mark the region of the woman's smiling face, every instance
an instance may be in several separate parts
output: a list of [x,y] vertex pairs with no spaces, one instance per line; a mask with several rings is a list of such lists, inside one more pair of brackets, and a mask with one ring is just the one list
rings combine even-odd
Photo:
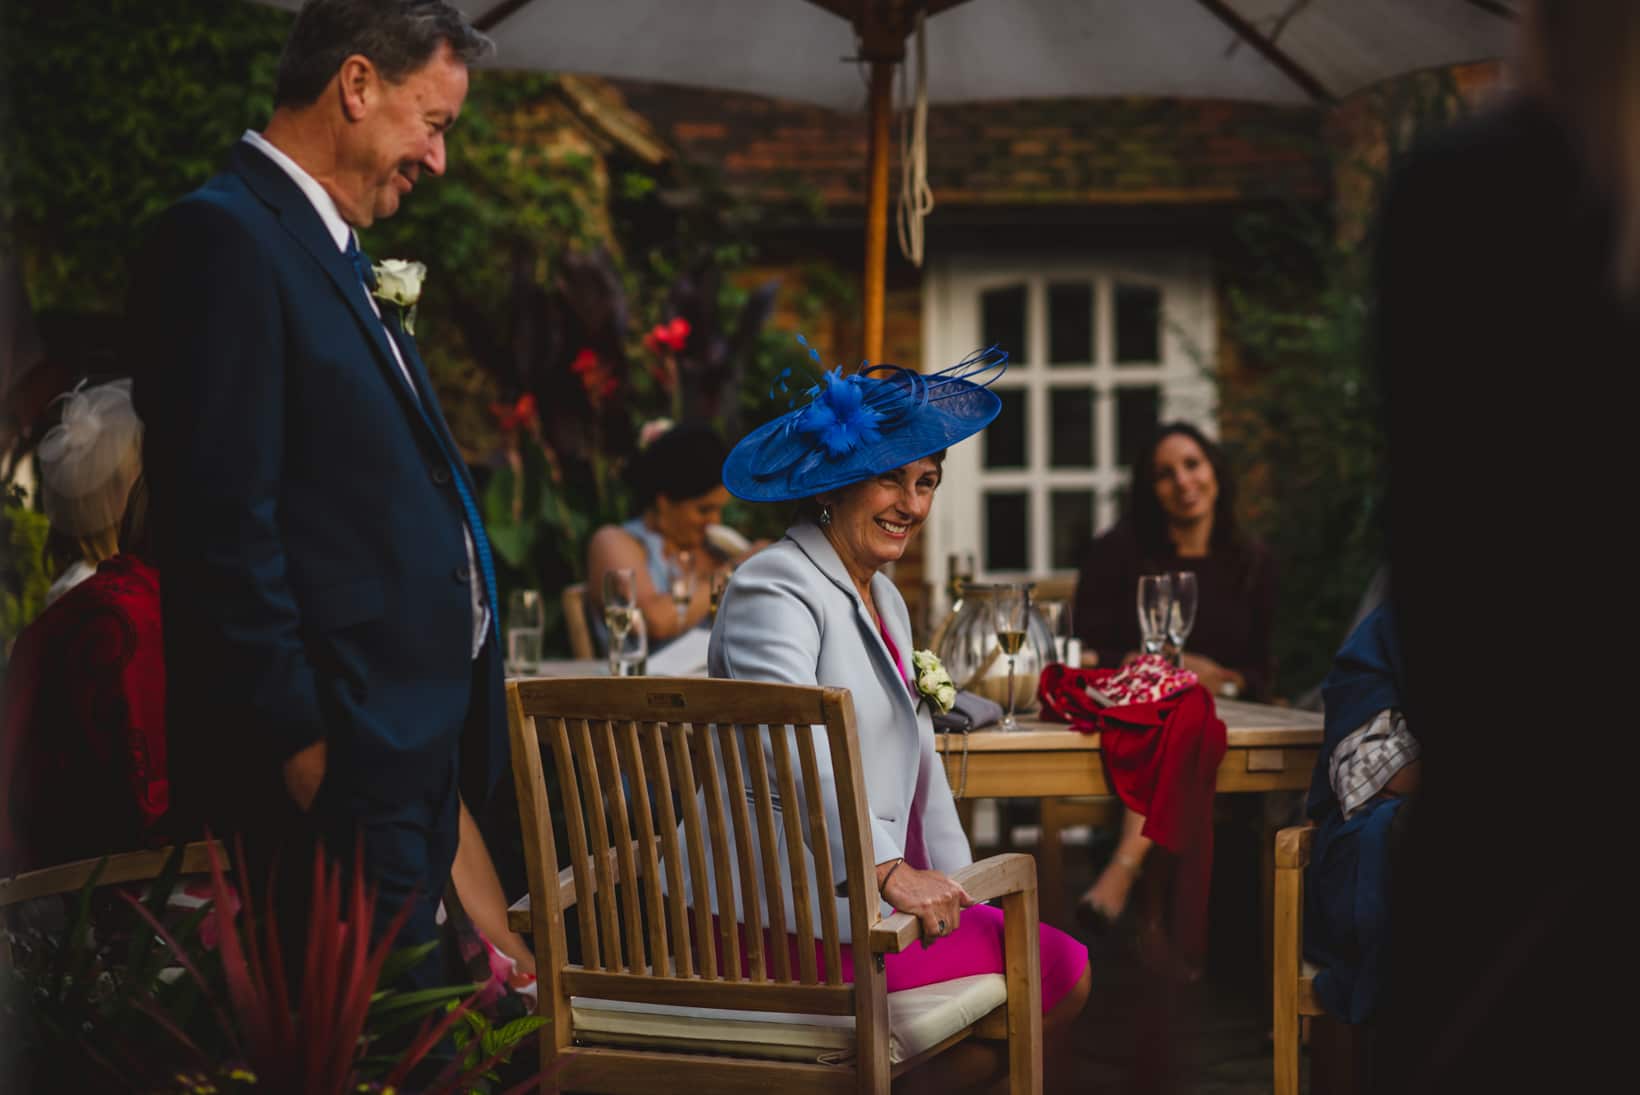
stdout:
[[941,461],[927,456],[899,468],[819,497],[818,502],[831,508],[832,520],[826,531],[850,571],[858,576],[869,574],[901,558],[911,538],[927,519],[941,476]]
[[1218,495],[1218,483],[1212,464],[1197,443],[1186,435],[1175,433],[1164,437],[1155,449],[1153,486],[1159,503],[1168,521],[1175,525],[1188,525],[1212,518]]

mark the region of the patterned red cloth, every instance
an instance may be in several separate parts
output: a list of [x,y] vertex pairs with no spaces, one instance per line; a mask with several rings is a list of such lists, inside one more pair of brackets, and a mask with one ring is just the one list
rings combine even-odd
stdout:
[[65,594],[19,635],[6,678],[0,737],[0,771],[5,779],[0,808],[0,875],[98,855],[167,843],[162,823],[169,805],[164,714],[165,687],[158,573],[131,554],[104,561],[95,575]]
[[1102,707],[1087,692],[1088,685],[1100,690],[1121,670],[1073,668],[1056,664],[1044,668],[1038,690],[1044,717],[1066,720],[1080,733],[1101,733],[1101,751],[1110,785],[1128,808],[1145,817],[1144,835],[1181,860],[1174,887],[1173,934],[1180,947],[1193,958],[1205,953],[1208,902],[1213,854],[1212,810],[1217,769],[1227,748],[1226,728],[1209,693],[1198,684],[1154,702]]

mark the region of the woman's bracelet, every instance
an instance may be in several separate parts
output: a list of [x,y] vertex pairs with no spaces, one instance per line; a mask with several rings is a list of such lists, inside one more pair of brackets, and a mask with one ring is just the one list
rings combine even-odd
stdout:
[[886,890],[886,885],[893,874],[904,861],[904,857],[899,857],[890,868],[879,883],[879,892],[881,896]]

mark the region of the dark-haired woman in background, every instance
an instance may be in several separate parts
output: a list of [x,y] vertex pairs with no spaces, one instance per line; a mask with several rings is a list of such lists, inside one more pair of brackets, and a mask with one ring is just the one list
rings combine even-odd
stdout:
[[[1221,449],[1193,426],[1180,422],[1163,426],[1135,463],[1126,517],[1092,544],[1080,569],[1073,614],[1085,653],[1084,664],[1115,667],[1140,650],[1135,591],[1141,575],[1191,570],[1197,576],[1198,608],[1182,661],[1212,694],[1267,699],[1273,677],[1272,630],[1276,591],[1275,565],[1269,551],[1241,530],[1234,515],[1234,478]],[[1151,843],[1142,833],[1145,817],[1129,809],[1116,852],[1093,886],[1082,896],[1079,914],[1098,923],[1120,915]]]
[[[602,616],[603,578],[609,570],[626,568],[635,571],[637,605],[643,613],[651,653],[700,624],[709,612],[712,575],[719,566],[738,561],[710,543],[707,532],[719,523],[730,493],[723,487],[721,469],[729,450],[711,428],[703,423],[685,423],[672,427],[640,450],[629,467],[628,480],[641,515],[622,524],[603,526],[593,535],[588,548],[587,589],[589,624],[600,645],[608,642]],[[681,567],[693,576],[691,599],[681,619],[670,593],[670,583]]]

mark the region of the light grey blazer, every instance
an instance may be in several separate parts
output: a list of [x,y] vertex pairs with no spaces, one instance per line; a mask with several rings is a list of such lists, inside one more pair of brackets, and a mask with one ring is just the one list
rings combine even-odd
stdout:
[[[949,872],[973,862],[970,848],[958,818],[951,790],[935,752],[931,716],[907,685],[835,550],[818,527],[805,521],[790,528],[785,537],[739,566],[722,597],[709,648],[709,670],[714,677],[848,688],[853,696],[870,820],[871,862],[880,863],[904,855],[912,865]],[[913,647],[908,610],[894,583],[880,573],[872,577],[872,597],[909,671]],[[816,733],[818,772],[830,836],[833,890],[846,874],[829,750]],[[848,900],[837,896],[839,923],[846,941],[849,937]],[[787,930],[796,930],[788,877],[785,892]],[[782,805],[807,817],[807,802]],[[759,891],[764,890],[760,858],[754,855]],[[812,879],[812,856],[806,846],[801,852]],[[790,864],[781,827],[781,863]],[[819,900],[832,895],[812,895],[817,925]],[[799,781],[799,796],[809,792]]]

